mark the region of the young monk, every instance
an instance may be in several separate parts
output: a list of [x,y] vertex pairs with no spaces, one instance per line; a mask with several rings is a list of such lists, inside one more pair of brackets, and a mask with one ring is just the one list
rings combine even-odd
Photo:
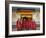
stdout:
[[36,23],[30,19],[28,19],[28,26],[26,26],[30,29],[35,30],[36,28]]
[[30,19],[29,19],[25,17],[24,18],[24,19],[22,23],[22,28],[26,30],[30,30],[28,29],[32,30],[30,29],[35,30],[36,28],[36,23]]
[[16,23],[16,28],[18,31],[21,30],[21,22],[19,18]]
[[18,31],[19,30],[35,30],[36,28],[36,23],[35,22],[31,20],[26,18],[25,16],[22,21],[21,19],[20,22],[18,19],[16,26]]

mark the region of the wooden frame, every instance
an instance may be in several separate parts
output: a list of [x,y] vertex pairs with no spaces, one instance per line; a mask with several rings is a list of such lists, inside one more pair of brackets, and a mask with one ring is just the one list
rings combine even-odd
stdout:
[[[45,3],[37,2],[28,2],[20,1],[22,2],[18,1],[8,1],[10,2],[5,1],[5,36],[8,37],[17,37],[28,36],[36,36],[45,35]],[[8,18],[9,14],[9,4],[14,4],[17,3],[28,4],[40,5],[43,5],[43,33],[39,33],[33,34],[28,34],[16,35],[9,35],[9,16]]]

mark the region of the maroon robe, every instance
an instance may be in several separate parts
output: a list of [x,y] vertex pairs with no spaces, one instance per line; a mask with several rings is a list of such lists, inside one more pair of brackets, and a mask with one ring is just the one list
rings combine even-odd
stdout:
[[18,31],[19,30],[23,30],[26,29],[24,30],[29,29],[27,30],[32,29],[34,29],[32,30],[36,29],[36,23],[35,22],[31,20],[27,20],[27,21],[22,20],[22,24],[21,21],[17,21],[16,26]]

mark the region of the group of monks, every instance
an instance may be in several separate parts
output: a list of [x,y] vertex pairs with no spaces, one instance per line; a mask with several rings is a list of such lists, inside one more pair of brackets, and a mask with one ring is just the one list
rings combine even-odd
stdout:
[[29,19],[25,17],[24,18],[19,20],[19,18],[16,23],[16,27],[17,31],[24,30],[36,30],[36,23],[30,19]]

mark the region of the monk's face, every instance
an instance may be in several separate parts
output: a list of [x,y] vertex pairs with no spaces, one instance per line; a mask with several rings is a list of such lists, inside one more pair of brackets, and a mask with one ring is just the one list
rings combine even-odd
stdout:
[[26,19],[23,20],[26,21]]

